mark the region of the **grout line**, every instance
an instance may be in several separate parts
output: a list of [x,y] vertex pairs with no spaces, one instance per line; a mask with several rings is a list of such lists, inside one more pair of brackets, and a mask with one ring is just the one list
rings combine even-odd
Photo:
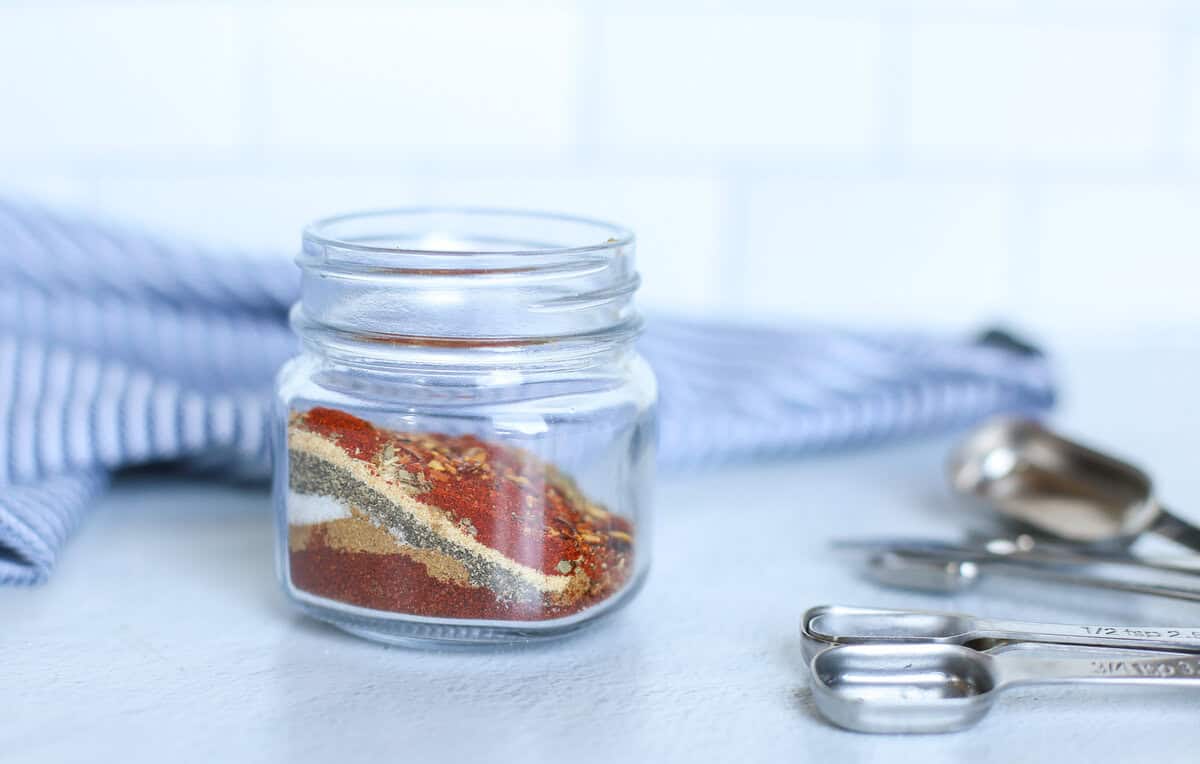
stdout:
[[407,158],[347,157],[302,152],[266,158],[248,173],[243,154],[218,148],[176,155],[165,151],[123,157],[116,153],[69,157],[29,156],[4,158],[5,171],[9,176],[57,174],[72,177],[96,174],[129,176],[146,179],[254,174],[271,175],[306,175],[387,176],[400,172],[427,173],[445,176],[603,174],[629,176],[700,176],[721,173],[756,176],[790,175],[816,180],[866,180],[887,177],[916,181],[964,181],[1004,183],[1038,181],[1113,183],[1170,183],[1200,185],[1200,166],[1165,166],[1134,161],[1113,163],[986,159],[907,159],[901,169],[885,167],[865,156],[846,157],[827,154],[798,157],[715,157],[664,156],[653,152],[620,152],[555,159],[510,156],[498,159],[442,157]]
[[719,280],[719,290],[715,301],[718,311],[732,315],[748,312],[752,303],[751,280],[748,276],[749,246],[749,195],[751,182],[748,178],[735,172],[726,171],[717,175],[721,190],[721,195],[717,265]]
[[270,101],[266,67],[265,50],[268,32],[268,9],[265,5],[254,3],[238,9],[240,28],[237,38],[242,48],[240,52],[243,73],[240,106],[243,149],[246,162],[261,167],[265,164],[267,108]]
[[900,176],[905,171],[911,139],[909,132],[912,85],[911,50],[912,42],[912,21],[909,13],[897,9],[884,12],[880,19],[881,50],[879,64],[880,98],[880,114],[879,135],[881,171],[886,175]]
[[1014,210],[1010,243],[1008,290],[1010,307],[1009,312],[1020,325],[1015,328],[1028,332],[1037,320],[1036,314],[1040,296],[1036,287],[1040,280],[1041,242],[1044,209],[1043,204],[1044,184],[1035,181],[1014,184],[1010,192],[1014,195]]
[[1154,159],[1156,166],[1163,174],[1177,177],[1184,175],[1188,124],[1190,120],[1189,73],[1193,55],[1190,44],[1194,36],[1195,22],[1191,10],[1177,5],[1166,12],[1161,22],[1164,51],[1164,84],[1157,109],[1158,125]]
[[577,161],[583,161],[601,145],[608,111],[600,101],[606,94],[600,74],[607,60],[604,37],[601,27],[603,23],[602,16],[596,9],[594,0],[577,0],[575,7],[575,19],[577,39],[574,61],[573,85],[570,107],[573,138],[571,155]]

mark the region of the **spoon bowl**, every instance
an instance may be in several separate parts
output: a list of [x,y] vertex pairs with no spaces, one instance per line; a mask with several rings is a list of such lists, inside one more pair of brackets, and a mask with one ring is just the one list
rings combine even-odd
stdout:
[[1167,651],[1200,654],[1200,627],[1130,626],[1104,626],[1093,624],[1041,623],[978,617],[970,614],[917,610],[866,608],[838,605],[823,605],[808,609],[802,618],[801,631],[806,658],[810,659],[818,652],[837,645],[879,643],[915,643],[964,645],[980,651],[994,651],[1016,645],[1041,646],[1054,645],[1084,648]]
[[874,732],[911,733],[956,731],[973,725],[991,708],[993,691],[998,683],[989,655],[956,646],[931,644],[875,645],[839,646],[818,654],[812,659],[813,695],[819,709],[831,722],[848,729]]
[[1164,521],[1175,521],[1155,499],[1150,475],[1131,464],[1058,435],[1032,419],[1004,418],[991,421],[971,433],[951,454],[947,468],[949,482],[955,491],[978,499],[1010,521],[1035,532],[1074,543],[1112,548],[1126,546]]
[[1111,684],[1200,688],[1200,657],[1188,654],[1159,658],[1130,657],[1045,659],[982,653],[956,644],[850,644],[832,647],[814,656],[809,663],[813,695],[818,709],[835,725],[862,732],[905,733],[953,732],[971,726],[989,711],[1001,690],[1012,685],[1040,683]]
[[801,624],[801,633],[806,660],[810,659],[819,652],[834,645],[876,642],[909,642],[969,644],[975,649],[988,649],[1009,644],[1008,640],[989,639],[972,633],[974,618],[968,615],[927,611],[903,611],[826,605],[811,608],[804,614]]
[[806,631],[829,641],[844,638],[860,641],[883,639],[898,641],[949,641],[964,638],[974,627],[974,618],[966,615],[928,611],[858,608],[830,605],[813,607],[806,612],[803,626]]

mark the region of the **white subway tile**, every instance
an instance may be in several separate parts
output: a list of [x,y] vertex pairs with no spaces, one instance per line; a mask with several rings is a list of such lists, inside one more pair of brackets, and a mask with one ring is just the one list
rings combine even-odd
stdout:
[[599,142],[660,153],[697,152],[767,154],[771,152],[802,153],[825,150],[863,152],[878,143],[879,121],[881,27],[875,18],[839,19],[797,16],[675,15],[630,15],[602,18],[603,61],[589,79],[601,89],[592,107],[583,107],[595,122],[591,128]]
[[1200,189],[1190,185],[1113,185],[1073,183],[1053,185],[1042,192],[1040,235],[1031,280],[1031,316],[1047,329],[1108,331],[1173,322],[1195,322],[1200,316],[1197,283],[1200,272],[1196,262],[1200,244],[1196,210],[1200,209]]
[[1183,147],[1187,158],[1194,167],[1200,163],[1200,33],[1185,36],[1185,55],[1183,77],[1183,91],[1175,96],[1181,99],[1179,112],[1183,131]]
[[912,147],[919,156],[958,158],[1061,160],[1093,159],[1105,164],[1146,158],[1153,150],[1158,131],[1166,68],[1163,34],[1152,15],[1143,23],[1097,24],[1074,27],[1062,23],[1028,24],[1001,22],[945,23],[924,21],[914,24],[911,43],[911,99],[908,129]]
[[401,176],[334,177],[229,175],[162,179],[108,178],[98,181],[99,210],[147,230],[188,241],[212,246],[291,253],[299,250],[302,227],[313,220],[347,212],[417,204],[423,199],[415,183]]
[[147,155],[202,153],[231,147],[239,140],[240,50],[233,12],[221,5],[123,5],[79,3],[68,6],[41,7],[0,5],[0,104],[0,154],[28,160],[43,157],[59,160],[72,157],[108,159],[113,153]]
[[631,228],[637,236],[637,263],[644,282],[637,299],[646,307],[694,312],[712,307],[724,298],[719,258],[722,230],[722,196],[720,184],[707,177],[620,177],[598,176],[446,178],[437,182],[428,196],[433,203],[512,207],[554,211],[608,220]]
[[1016,205],[1014,194],[1004,186],[959,183],[812,181],[782,179],[760,182],[750,189],[748,207],[748,243],[740,272],[744,282],[743,304],[746,312],[783,315],[867,325],[918,323],[952,327],[968,326],[1008,314],[1014,301],[1011,261]]
[[570,111],[574,68],[575,17],[553,10],[495,10],[341,5],[319,8],[276,8],[267,25],[264,137],[268,150],[359,157],[388,156],[421,161],[430,157],[484,156],[496,154],[539,157],[557,155],[572,139]]

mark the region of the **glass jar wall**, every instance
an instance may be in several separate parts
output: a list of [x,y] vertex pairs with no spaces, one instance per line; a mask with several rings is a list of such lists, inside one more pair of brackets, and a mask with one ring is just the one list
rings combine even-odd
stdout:
[[649,565],[649,515],[654,453],[655,379],[632,345],[641,325],[632,301],[637,285],[632,234],[609,224],[558,216],[475,210],[405,210],[347,216],[318,222],[306,229],[301,256],[302,296],[291,315],[303,352],[281,370],[278,380],[274,498],[278,521],[278,571],[286,592],[306,612],[362,636],[397,643],[522,641],[563,634],[614,610],[635,593]]

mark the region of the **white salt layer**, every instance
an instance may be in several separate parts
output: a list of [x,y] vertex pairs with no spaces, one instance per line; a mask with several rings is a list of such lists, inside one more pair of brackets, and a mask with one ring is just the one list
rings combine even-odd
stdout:
[[308,494],[289,491],[287,499],[287,515],[289,524],[296,525],[305,525],[352,517],[348,506],[335,498],[323,495]]

